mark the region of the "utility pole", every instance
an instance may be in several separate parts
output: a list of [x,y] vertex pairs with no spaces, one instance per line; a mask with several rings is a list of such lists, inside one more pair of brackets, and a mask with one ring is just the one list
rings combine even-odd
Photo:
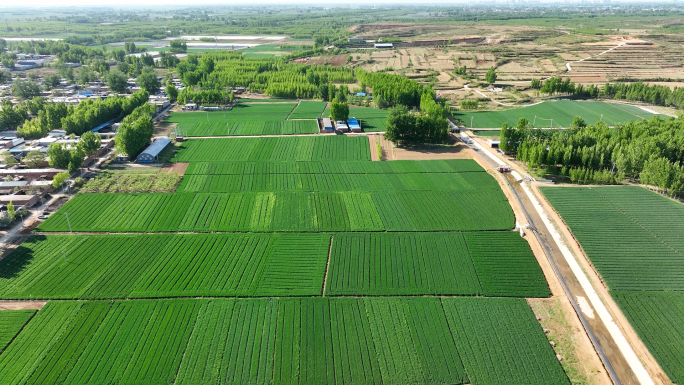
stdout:
[[66,219],[68,223],[70,233],[73,232],[70,223],[68,216],[68,214],[69,213],[65,212]]
[[117,176],[116,179],[118,191],[118,193],[120,193],[120,189],[119,178],[121,176]]
[[533,127],[535,127],[536,123],[536,115],[535,115],[533,123]]
[[603,115],[602,113],[601,116],[600,121],[602,121]]
[[553,128],[553,120],[551,117],[551,128]]
[[67,263],[65,252],[65,249],[61,250],[63,251],[63,258],[65,263]]
[[472,130],[473,126],[473,121],[474,117],[472,115],[471,117],[471,127],[470,127]]

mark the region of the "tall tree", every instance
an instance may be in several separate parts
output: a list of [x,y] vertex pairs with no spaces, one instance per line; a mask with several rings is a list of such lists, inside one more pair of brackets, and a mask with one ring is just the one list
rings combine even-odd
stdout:
[[77,146],[84,154],[88,156],[100,149],[101,144],[101,140],[99,136],[92,131],[88,131],[83,134],[80,139]]
[[330,116],[332,120],[337,121],[341,120],[346,121],[349,115],[349,108],[347,103],[342,102],[335,98],[331,103]]
[[128,88],[128,78],[125,74],[118,70],[112,70],[107,74],[106,81],[108,86],[110,90],[119,93],[125,93]]
[[495,83],[497,79],[497,76],[496,71],[494,67],[491,67],[487,72],[485,76],[486,81],[491,84]]
[[160,90],[161,84],[159,80],[157,75],[152,68],[146,67],[142,72],[137,78],[136,84],[146,91],[151,95],[155,94]]
[[28,80],[16,79],[13,84],[11,90],[12,95],[20,97],[26,99],[32,98],[40,95],[41,91],[40,86],[35,82]]

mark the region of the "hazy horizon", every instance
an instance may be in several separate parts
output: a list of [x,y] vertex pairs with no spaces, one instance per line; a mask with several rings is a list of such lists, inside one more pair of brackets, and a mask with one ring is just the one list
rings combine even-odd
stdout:
[[[95,4],[90,0],[62,0],[57,4],[50,0],[28,0],[26,1],[0,5],[0,9],[53,8],[79,7],[88,8],[114,7],[119,8],[147,8],[165,6],[183,7],[183,8],[221,5],[226,7],[233,6],[274,5],[311,5],[329,7],[341,7],[351,5],[362,5],[366,6],[381,5],[385,6],[390,5],[444,6],[469,4],[481,6],[492,5],[563,5],[579,3],[579,0],[570,0],[563,2],[548,0],[533,0],[527,1],[523,0],[516,4],[506,0],[494,1],[471,1],[463,0],[420,2],[415,0],[375,0],[371,2],[360,0],[352,0],[337,2],[324,2],[320,0],[254,0],[247,5],[243,3],[229,2],[222,0],[204,0],[191,4],[181,0],[148,0],[143,4],[134,0],[104,0]],[[672,5],[673,1],[667,0],[612,0],[611,3],[625,3],[636,4],[640,3]],[[600,0],[596,0],[582,5],[610,5],[600,3]],[[681,4],[679,0],[673,4]]]

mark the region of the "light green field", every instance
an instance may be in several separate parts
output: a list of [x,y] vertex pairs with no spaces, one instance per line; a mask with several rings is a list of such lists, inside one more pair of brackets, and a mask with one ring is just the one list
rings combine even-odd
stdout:
[[644,119],[650,119],[655,116],[664,116],[651,114],[637,107],[622,104],[592,101],[578,101],[561,100],[557,101],[546,102],[531,106],[501,111],[455,112],[454,117],[460,120],[467,127],[471,127],[471,117],[472,119],[472,128],[500,128],[505,122],[510,126],[514,126],[520,118],[526,118],[538,128],[555,127],[570,127],[575,116],[580,116],[590,125],[602,120],[610,126],[629,121]]

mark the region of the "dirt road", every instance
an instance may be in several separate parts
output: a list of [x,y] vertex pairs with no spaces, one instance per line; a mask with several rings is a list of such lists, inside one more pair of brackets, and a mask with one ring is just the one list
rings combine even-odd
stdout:
[[[530,227],[538,238],[564,287],[565,292],[608,371],[616,384],[643,384],[668,383],[662,380],[661,370],[640,341],[628,323],[619,322],[623,317],[605,290],[595,289],[601,285],[599,278],[590,275],[577,261],[574,254],[567,248],[565,240],[561,238],[538,198],[526,183],[518,183],[514,175],[506,174],[509,184],[517,199],[526,212]],[[506,159],[499,154],[487,148],[476,139],[472,145],[477,148],[477,152],[490,164],[506,163]],[[514,164],[514,169],[523,174],[525,170]],[[648,370],[642,362],[647,362]]]

